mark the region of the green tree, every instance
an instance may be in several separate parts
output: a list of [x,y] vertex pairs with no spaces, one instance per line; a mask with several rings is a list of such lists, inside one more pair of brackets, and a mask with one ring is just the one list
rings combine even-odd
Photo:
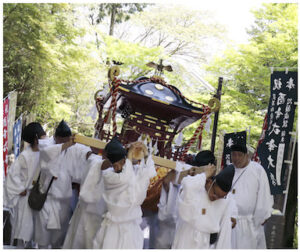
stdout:
[[298,48],[298,34],[297,27],[298,21],[297,8],[297,4],[263,4],[260,9],[252,11],[256,19],[254,25],[247,31],[251,37],[249,43],[240,45],[236,48],[228,48],[221,57],[217,57],[206,69],[212,74],[208,77],[209,83],[216,83],[217,77],[222,76],[227,80],[224,86],[225,93],[222,97],[222,103],[219,126],[219,130],[224,130],[232,132],[237,129],[243,129],[246,125],[251,126],[251,146],[256,147],[258,139],[260,135],[264,116],[267,110],[269,99],[270,75],[270,71],[269,67],[292,67],[297,68]]
[[[116,29],[116,34],[124,40],[132,42],[150,48],[159,46],[161,49],[161,53],[154,62],[159,63],[159,59],[163,59],[163,65],[171,64],[174,70],[172,73],[164,72],[164,77],[167,82],[179,88],[185,95],[189,96],[195,92],[199,92],[199,81],[192,77],[190,66],[194,65],[196,71],[199,70],[199,64],[207,61],[210,56],[211,52],[207,49],[212,41],[223,41],[225,30],[222,25],[214,21],[212,13],[205,11],[196,11],[187,9],[183,6],[170,6],[161,4],[157,4],[147,8],[142,12],[137,13],[131,17],[129,21],[124,23]],[[146,68],[148,71],[141,70],[140,75],[144,74],[148,75],[154,72],[152,68]],[[130,69],[136,73],[140,69],[134,68]],[[146,60],[144,64],[149,63]]]
[[[82,28],[82,12],[84,6],[68,4],[4,4],[3,30],[4,38],[4,95],[13,90],[18,90],[17,116],[26,110],[37,114],[37,119],[44,124],[46,123],[50,129],[56,126],[57,122],[64,118],[73,129],[89,136],[93,134],[93,126],[95,122],[91,117],[87,116],[94,105],[95,107],[94,93],[107,83],[107,74],[108,66],[105,64],[107,57],[124,62],[121,68],[121,78],[128,79],[135,79],[144,71],[148,71],[143,62],[157,60],[161,54],[161,48],[148,48],[132,43],[121,41],[105,34],[95,26]],[[97,48],[91,36],[95,31],[99,34],[100,44]]]
[[[103,3],[98,5],[98,11],[96,21],[97,25],[98,24],[103,21],[103,19],[107,16],[111,17],[110,18],[109,33],[110,37],[114,35],[114,28],[115,24],[117,24],[121,23],[130,19],[130,16],[136,12],[140,12],[150,4],[128,3]],[[91,10],[95,10],[95,7],[92,7]]]
[[214,20],[212,13],[207,11],[191,10],[179,5],[163,5],[158,5],[152,6],[140,13],[137,13],[131,20],[135,23],[135,27],[139,28],[139,33],[135,36],[134,41],[148,46],[159,46],[165,49],[165,54],[169,56],[175,56],[186,59],[195,63],[206,62],[209,55],[207,48],[212,41],[222,41],[225,33],[225,28]]
[[145,73],[150,69],[144,64],[150,61],[157,61],[162,54],[163,56],[163,49],[160,47],[150,47],[150,48],[134,43],[123,41],[110,36],[103,35],[104,48],[103,49],[106,53],[106,57],[123,63],[124,64],[120,67],[124,77],[130,79],[134,79],[141,76],[146,74]]
[[25,111],[35,112],[39,121],[46,123],[51,127],[55,125],[58,121],[64,118],[68,121],[72,121],[72,115],[76,109],[77,102],[82,103],[88,98],[87,93],[89,89],[89,97],[93,91],[95,83],[95,79],[88,76],[95,76],[95,74],[100,68],[99,64],[91,55],[94,49],[92,44],[82,44],[79,38],[84,35],[84,31],[75,26],[76,21],[73,10],[74,5],[64,4],[4,4],[3,27],[4,42],[3,46],[4,84],[4,95],[13,90],[18,90],[17,115]]
[[[160,54],[153,57],[143,58],[137,56],[140,52],[135,50],[138,54],[127,53],[127,55],[122,56],[119,54],[120,50],[118,44],[113,49],[114,55],[119,61],[131,59],[135,61],[129,71],[135,76],[148,75],[152,69],[143,66],[150,61],[159,62],[159,59],[163,59],[165,64],[171,64],[175,71],[170,73],[165,72],[164,77],[167,83],[171,84],[179,88],[181,92],[189,98],[199,99],[193,94],[199,91],[199,84],[190,78],[186,68],[188,68],[191,63],[196,65],[200,63],[206,62],[209,54],[207,49],[210,41],[223,40],[225,30],[221,25],[213,21],[212,14],[205,11],[192,11],[180,6],[155,5],[150,7],[139,13],[136,13],[131,19],[117,29],[124,29],[125,26],[130,28],[117,34],[123,34],[127,32],[126,40],[137,43],[140,47],[142,45],[148,48],[160,47]],[[198,125],[196,123],[184,131],[185,138],[189,139],[195,129]],[[211,98],[211,94],[207,93],[207,101]],[[180,59],[185,59],[184,63],[178,63]],[[136,65],[137,59],[139,65],[137,68]],[[129,52],[125,46],[125,52]],[[201,100],[205,105],[205,102]]]

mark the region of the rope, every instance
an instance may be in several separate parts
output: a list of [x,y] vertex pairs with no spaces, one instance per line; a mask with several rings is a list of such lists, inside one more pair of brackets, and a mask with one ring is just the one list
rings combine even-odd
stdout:
[[[136,133],[140,135],[144,134],[140,132],[131,126],[126,124],[126,125],[123,126],[124,131],[131,130],[136,132]],[[170,139],[165,139],[167,138],[159,140],[157,136],[157,138],[152,137],[154,138],[152,139],[156,139],[154,140],[160,142],[165,142],[169,140]]]
[[[204,127],[204,126],[208,119],[208,115],[212,112],[210,107],[198,102],[191,100],[183,95],[177,90],[172,86],[168,84],[163,80],[159,78],[154,77],[150,77],[150,81],[154,83],[158,83],[168,88],[178,95],[182,98],[188,101],[193,104],[196,104],[202,106],[203,111],[203,115],[201,119],[201,122],[186,146],[185,147],[183,151],[183,155],[181,157],[181,161],[186,155],[186,154],[190,147],[195,141],[198,135],[199,142],[198,145],[201,146],[202,134]],[[115,135],[117,130],[116,117],[117,94],[118,94],[119,87],[122,82],[127,84],[131,84],[144,83],[145,79],[134,81],[124,80],[118,79],[114,76],[111,87],[112,100],[110,106],[106,115],[104,119],[104,123],[108,122],[109,115],[112,110],[113,130],[113,136]],[[97,108],[100,113],[98,105],[97,107]],[[135,130],[136,132],[140,134],[140,133]]]
[[113,130],[113,136],[115,136],[117,130],[116,117],[116,112],[117,100],[118,90],[121,83],[121,80],[120,80],[115,77],[112,82],[110,93],[111,91],[111,94],[112,98],[110,106],[106,115],[104,119],[104,123],[106,123],[108,121],[109,115],[111,112],[112,111]]
[[267,129],[267,117],[268,119],[267,115],[269,114],[266,113],[263,124],[261,136],[260,137],[256,148],[251,160],[255,161],[259,163],[260,163],[260,159],[258,155],[258,148],[261,143],[262,143],[265,138],[265,134]]
[[101,129],[103,124],[101,120],[102,119],[102,115],[103,107],[102,100],[99,98],[97,98],[96,101],[96,106],[98,113],[98,119],[94,127],[96,132],[97,132],[97,136],[99,133],[100,129]]
[[187,152],[191,146],[195,141],[198,135],[199,143],[199,147],[201,147],[202,134],[204,127],[204,126],[208,119],[208,116],[210,112],[210,108],[204,110],[204,113],[201,119],[201,123],[200,124],[194,133],[192,137],[189,141],[187,145],[185,147],[183,151],[181,158],[182,161],[186,155]]

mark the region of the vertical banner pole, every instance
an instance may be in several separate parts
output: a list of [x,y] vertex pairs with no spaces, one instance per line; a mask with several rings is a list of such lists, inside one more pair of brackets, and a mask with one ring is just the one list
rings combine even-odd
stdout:
[[286,208],[288,196],[290,181],[293,165],[294,156],[297,139],[298,131],[298,124],[296,121],[296,126],[295,139],[293,142],[291,138],[291,140],[293,144],[292,149],[291,155],[291,159],[288,166],[289,172],[288,170],[288,175],[286,188],[284,192],[285,192],[285,195],[283,209],[282,214],[285,215]]
[[8,95],[3,101],[3,163],[4,173],[5,177],[7,173],[8,161],[8,133],[9,115],[9,104],[10,96]]
[[[215,112],[214,121],[212,136],[211,143],[211,151],[214,153],[216,137],[218,121],[219,114],[219,110]],[[223,79],[223,77],[219,77],[218,83],[218,87],[216,95],[214,95],[220,102],[221,100],[221,94]]]

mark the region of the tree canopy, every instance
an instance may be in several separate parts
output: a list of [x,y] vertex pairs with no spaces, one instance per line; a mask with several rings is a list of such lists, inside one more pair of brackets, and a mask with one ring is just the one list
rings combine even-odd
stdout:
[[[188,78],[189,74],[187,70],[190,64],[197,65],[204,79],[216,88],[219,76],[224,77],[223,95],[221,99],[222,105],[220,113],[218,131],[224,130],[230,132],[251,126],[251,145],[255,147],[262,128],[262,124],[269,100],[270,67],[297,67],[298,51],[298,34],[297,25],[298,19],[297,4],[284,3],[276,4],[265,4],[253,11],[255,22],[248,30],[250,38],[249,43],[228,47],[220,56],[210,60],[212,55],[209,51],[211,45],[222,44],[226,37],[225,28],[212,19],[212,14],[204,11],[184,10],[182,6],[170,6],[135,4],[91,4],[41,3],[4,3],[3,8],[3,73],[4,95],[13,90],[18,90],[17,116],[25,111],[36,112],[38,121],[48,124],[50,128],[62,119],[66,119],[74,129],[91,136],[95,120],[87,116],[94,105],[93,94],[107,82],[107,71],[111,60],[122,62],[120,78],[131,79],[144,75],[149,75],[151,70],[144,65],[151,61],[158,62],[160,58],[166,60],[174,66],[175,72],[164,74],[168,83],[176,86],[190,99],[207,104],[212,94],[199,88],[198,80]],[[197,125],[193,125],[184,131],[184,139],[189,139]],[[204,148],[209,148],[211,133],[204,133],[203,140]],[[114,8],[115,12],[113,33],[108,34]],[[103,22],[105,18],[110,19],[108,23]],[[179,62],[183,57],[184,61]]]
[[128,3],[120,4],[122,3],[107,4],[103,3],[98,5],[98,13],[96,21],[99,24],[106,16],[110,16],[109,36],[110,35],[112,36],[114,32],[114,24],[117,23],[117,24],[130,19],[130,15],[135,13],[136,12],[141,12],[147,5],[148,4]]
[[[3,54],[4,64],[4,95],[13,90],[18,91],[17,114],[26,111],[31,111],[36,113],[39,120],[50,123],[57,122],[58,118],[64,118],[70,121],[74,110],[74,105],[79,98],[89,95],[81,90],[83,84],[95,81],[93,77],[98,64],[90,55],[92,51],[92,45],[83,47],[77,42],[80,37],[84,35],[84,31],[74,26],[75,19],[72,13],[73,9],[71,4],[4,4],[3,32],[4,36]],[[76,87],[80,83],[81,88]],[[92,89],[85,92],[92,92]]]
[[221,76],[225,77],[224,94],[222,97],[222,105],[220,119],[219,130],[225,130],[230,133],[236,130],[242,130],[251,125],[251,145],[255,148],[262,129],[263,121],[268,105],[270,93],[270,76],[271,72],[270,67],[281,67],[282,71],[287,67],[294,71],[297,69],[298,49],[298,34],[297,25],[298,21],[297,8],[297,4],[281,4],[263,4],[261,8],[252,11],[255,17],[255,23],[247,30],[250,37],[249,44],[240,44],[237,48],[233,47],[226,49],[221,57],[217,57],[205,68],[209,72],[208,79],[217,86],[216,80],[217,76]]

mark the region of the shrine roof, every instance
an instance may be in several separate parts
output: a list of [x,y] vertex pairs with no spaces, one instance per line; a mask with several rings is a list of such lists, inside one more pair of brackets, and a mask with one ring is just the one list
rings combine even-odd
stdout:
[[203,112],[202,106],[198,107],[194,106],[190,103],[182,96],[180,92],[175,86],[169,85],[162,85],[162,84],[153,82],[150,78],[142,77],[138,79],[138,80],[128,84],[120,84],[119,90],[129,103],[133,107],[134,111],[137,111],[143,114],[148,114],[165,120],[173,126],[180,125],[179,129],[180,128],[184,127],[195,121],[199,120],[202,116]]

